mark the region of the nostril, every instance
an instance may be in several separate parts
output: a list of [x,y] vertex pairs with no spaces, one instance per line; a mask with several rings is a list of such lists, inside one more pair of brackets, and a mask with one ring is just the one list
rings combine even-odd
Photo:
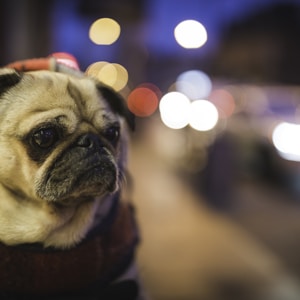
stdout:
[[82,136],[77,140],[77,145],[81,147],[90,148],[91,148],[97,143],[96,139],[98,138],[93,135],[89,134],[86,134]]

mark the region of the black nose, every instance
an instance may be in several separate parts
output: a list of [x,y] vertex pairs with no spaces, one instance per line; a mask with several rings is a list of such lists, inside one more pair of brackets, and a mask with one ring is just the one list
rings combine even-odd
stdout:
[[78,145],[76,146],[87,148],[101,148],[101,146],[103,146],[98,136],[92,133],[88,133],[79,137],[76,144]]

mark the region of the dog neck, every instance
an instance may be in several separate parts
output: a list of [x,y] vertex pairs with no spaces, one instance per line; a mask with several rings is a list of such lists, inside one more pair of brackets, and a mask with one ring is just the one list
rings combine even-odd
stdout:
[[[95,218],[99,220],[91,229],[80,243],[79,243],[74,247],[77,247],[85,243],[89,240],[101,235],[105,234],[110,228],[115,220],[120,204],[120,196],[118,192],[113,198],[109,198],[109,201],[106,201],[100,211],[98,216]],[[47,252],[57,252],[64,251],[67,249],[59,249],[55,247],[50,246],[46,247],[41,243],[24,243],[11,247],[15,248],[19,248],[21,250],[27,250]]]
[[65,250],[50,248],[44,248],[38,244],[25,244],[17,246],[7,246],[0,243],[0,292],[4,291],[7,294],[52,295],[57,295],[74,293],[77,295],[82,291],[91,291],[105,286],[111,282],[123,273],[132,261],[138,241],[138,234],[133,212],[132,207],[127,203],[121,201],[116,197],[107,217],[94,229],[93,229],[81,243],[72,249]]

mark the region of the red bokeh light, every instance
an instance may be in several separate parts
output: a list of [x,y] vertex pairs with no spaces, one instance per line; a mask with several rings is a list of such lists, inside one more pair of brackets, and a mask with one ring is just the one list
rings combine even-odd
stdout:
[[151,115],[155,112],[158,107],[159,98],[160,96],[160,92],[158,88],[154,85],[152,84],[142,84],[133,90],[129,95],[127,99],[127,103],[129,110],[137,116],[142,117],[146,117]]

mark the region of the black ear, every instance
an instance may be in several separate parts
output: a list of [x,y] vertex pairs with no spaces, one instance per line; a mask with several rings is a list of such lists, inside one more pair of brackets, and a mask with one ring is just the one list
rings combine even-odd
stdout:
[[131,129],[134,130],[135,128],[135,118],[133,114],[131,113],[127,107],[125,100],[116,92],[111,88],[107,86],[100,84],[98,84],[98,88],[103,96],[106,100],[113,111],[120,115],[124,117],[128,124]]
[[22,77],[21,73],[17,72],[16,70],[7,68],[2,68],[4,69],[0,69],[0,95],[6,91],[10,88],[15,85],[20,81]]

